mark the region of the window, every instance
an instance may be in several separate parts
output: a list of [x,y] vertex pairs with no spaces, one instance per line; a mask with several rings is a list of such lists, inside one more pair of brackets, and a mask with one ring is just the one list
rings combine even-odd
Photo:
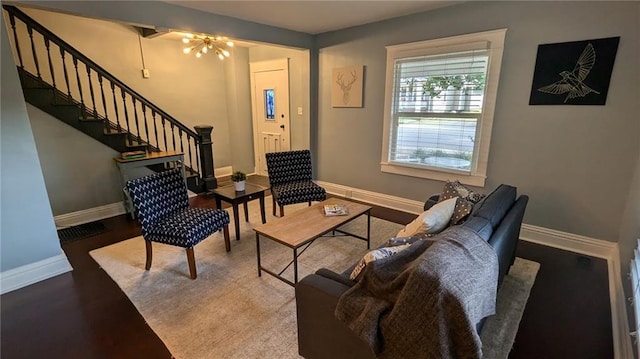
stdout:
[[499,30],[387,47],[387,68],[383,149],[381,165],[381,171],[386,172],[442,180],[459,180],[463,183],[484,187],[488,159],[491,130],[505,33],[504,29]]
[[274,120],[275,118],[275,100],[274,102],[275,93],[274,89],[265,89],[264,91],[265,103],[265,108],[266,120]]

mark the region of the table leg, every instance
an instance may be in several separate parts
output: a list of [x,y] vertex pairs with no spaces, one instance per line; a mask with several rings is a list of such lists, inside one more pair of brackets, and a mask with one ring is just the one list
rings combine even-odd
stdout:
[[249,222],[248,207],[248,202],[249,201],[245,200],[243,202],[244,209],[245,221],[248,222]]
[[216,208],[218,209],[222,209],[222,205],[221,201],[222,202],[220,198],[216,197],[215,200],[216,204]]
[[233,203],[232,203],[234,219],[235,229],[236,240],[239,240],[240,238],[239,218],[239,213],[238,204],[239,203],[235,202]]
[[297,253],[297,248],[295,248],[293,249],[294,265],[294,284],[297,284],[298,280],[298,272]]
[[266,223],[265,204],[264,192],[263,191],[261,195],[259,198],[260,203],[260,207],[262,223],[264,224]]
[[256,232],[256,242],[257,256],[257,260],[258,276],[261,277],[261,267],[260,252],[259,233]]
[[371,216],[370,214],[370,210],[368,210],[367,213],[367,249],[370,249],[370,220]]

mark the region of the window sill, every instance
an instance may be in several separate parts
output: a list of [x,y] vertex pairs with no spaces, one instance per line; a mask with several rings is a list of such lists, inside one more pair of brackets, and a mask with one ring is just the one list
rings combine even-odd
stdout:
[[457,180],[464,184],[479,187],[484,187],[486,178],[486,176],[475,174],[464,174],[452,171],[452,172],[432,170],[387,163],[381,163],[381,171],[383,172],[415,177],[423,178],[442,181],[452,181]]

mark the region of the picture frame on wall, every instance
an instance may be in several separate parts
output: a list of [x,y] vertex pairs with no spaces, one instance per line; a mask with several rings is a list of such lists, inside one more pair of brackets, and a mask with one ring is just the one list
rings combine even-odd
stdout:
[[569,42],[538,45],[537,55],[529,103],[531,105],[605,105],[620,37],[606,38]]
[[353,66],[332,69],[332,95],[332,107],[340,107],[347,108],[352,107],[359,108],[363,107],[363,85],[364,65]]

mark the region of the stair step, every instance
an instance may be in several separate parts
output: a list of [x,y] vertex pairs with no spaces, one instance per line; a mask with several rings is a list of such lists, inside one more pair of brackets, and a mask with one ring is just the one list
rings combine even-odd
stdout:
[[103,122],[103,119],[98,117],[94,117],[93,115],[87,115],[86,117],[80,116],[79,116],[78,120],[82,122]]

